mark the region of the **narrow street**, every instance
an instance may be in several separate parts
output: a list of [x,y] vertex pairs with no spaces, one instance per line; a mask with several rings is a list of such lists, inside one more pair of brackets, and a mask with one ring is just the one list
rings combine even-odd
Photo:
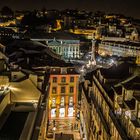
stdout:
[[76,121],[72,119],[58,119],[60,120],[50,121],[49,130],[48,129],[49,134],[53,135],[53,138],[47,138],[47,140],[61,140],[59,139],[64,140],[81,140],[80,137],[79,129],[79,125],[78,121]]

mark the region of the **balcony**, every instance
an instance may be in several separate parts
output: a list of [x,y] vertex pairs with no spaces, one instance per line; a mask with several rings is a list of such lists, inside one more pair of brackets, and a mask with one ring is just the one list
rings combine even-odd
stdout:
[[95,107],[96,111],[97,112],[104,127],[106,131],[106,133],[110,136],[111,136],[110,132],[110,128],[108,126],[108,124],[107,124],[105,119],[102,113],[101,109],[98,105],[96,100],[95,99],[94,95],[92,93],[91,95],[91,100],[92,100]]
[[129,140],[126,134],[121,126],[121,124],[120,124],[118,119],[117,119],[115,115],[112,111],[111,109],[109,112],[109,114],[112,120],[120,135],[122,139],[127,140]]

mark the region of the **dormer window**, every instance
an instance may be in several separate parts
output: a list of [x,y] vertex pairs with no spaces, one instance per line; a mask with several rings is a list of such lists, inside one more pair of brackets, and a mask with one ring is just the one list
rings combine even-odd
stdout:
[[61,72],[62,74],[66,74],[67,73],[67,69],[65,68],[61,68]]

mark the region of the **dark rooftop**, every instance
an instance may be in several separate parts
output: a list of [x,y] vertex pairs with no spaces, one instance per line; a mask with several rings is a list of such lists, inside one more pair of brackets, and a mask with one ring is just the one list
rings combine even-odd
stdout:
[[136,103],[135,99],[131,99],[131,100],[124,101],[125,104],[130,110],[134,110],[135,108],[135,103]]
[[140,77],[138,76],[135,77],[131,79],[127,82],[122,85],[128,90],[140,90]]
[[71,40],[79,40],[77,35],[71,33],[63,32],[57,32],[49,33],[37,31],[38,32],[29,32],[24,35],[32,39],[52,39],[56,38],[56,39]]
[[62,67],[66,66],[70,66],[73,64],[69,63],[64,62],[66,61],[61,60],[61,57],[53,52],[50,48],[43,44],[35,41],[27,40],[15,40],[6,45],[6,53],[9,58],[10,62],[17,64],[23,68],[27,68],[28,67],[32,68],[33,67],[50,66],[62,66]]
[[0,131],[0,140],[19,140],[20,136],[22,132],[22,130],[26,121],[28,114],[27,112],[11,112],[11,113],[6,122]]
[[135,127],[140,128],[140,120],[136,119],[137,120],[131,120],[131,121],[134,125]]
[[119,87],[113,87],[113,89],[114,89],[116,94],[121,95],[122,95],[122,86],[117,86]]
[[113,65],[112,67],[108,69],[103,69],[105,68],[100,69],[100,71],[104,78],[109,79],[120,79],[124,78],[129,75],[129,64],[125,63],[123,63],[117,66]]

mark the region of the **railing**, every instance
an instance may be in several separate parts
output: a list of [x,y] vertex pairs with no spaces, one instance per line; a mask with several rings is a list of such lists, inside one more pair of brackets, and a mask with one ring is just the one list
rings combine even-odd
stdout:
[[93,94],[91,94],[91,100],[92,100],[94,105],[97,112],[100,117],[101,121],[104,126],[105,130],[106,130],[107,134],[111,136],[110,131],[110,130],[107,123],[106,124],[106,120],[105,120],[103,115],[101,111],[101,109],[98,105],[97,100],[96,102],[95,98]]
[[121,124],[120,124],[118,119],[116,117],[112,110],[111,111],[110,109],[109,114],[112,120],[118,131],[120,135],[123,140],[129,140],[129,139],[121,126]]

